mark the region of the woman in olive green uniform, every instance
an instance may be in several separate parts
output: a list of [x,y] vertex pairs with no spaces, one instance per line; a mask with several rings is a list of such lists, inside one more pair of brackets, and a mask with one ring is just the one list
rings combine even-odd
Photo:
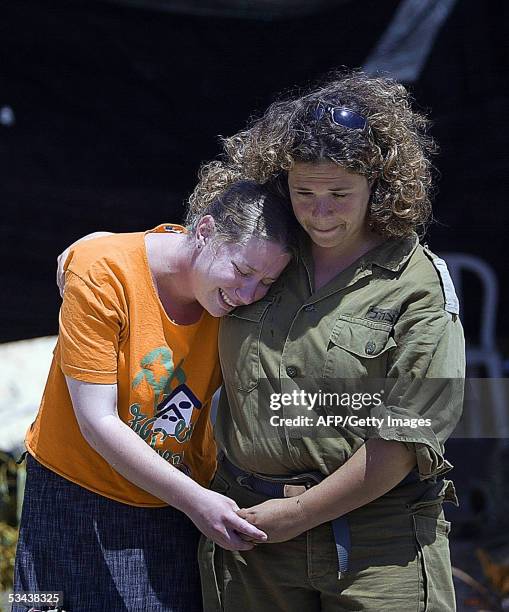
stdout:
[[391,80],[344,73],[309,95],[276,103],[247,130],[227,140],[225,158],[204,168],[201,182],[192,197],[193,214],[237,177],[247,176],[260,182],[273,181],[289,196],[302,230],[300,256],[284,273],[262,301],[236,309],[222,320],[219,351],[225,380],[215,430],[222,457],[212,488],[231,497],[242,509],[239,514],[267,533],[269,541],[245,552],[229,552],[202,540],[200,558],[206,610],[290,611],[399,610],[451,611],[455,608],[448,544],[449,523],[443,518],[442,501],[456,501],[452,482],[442,477],[451,467],[444,457],[444,443],[460,416],[464,370],[464,343],[455,293],[444,262],[419,243],[418,235],[430,217],[430,141],[425,134],[426,120],[411,109],[406,89]]

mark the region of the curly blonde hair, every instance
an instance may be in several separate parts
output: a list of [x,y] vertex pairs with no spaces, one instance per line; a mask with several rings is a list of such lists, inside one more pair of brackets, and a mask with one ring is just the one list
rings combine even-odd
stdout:
[[[250,179],[259,183],[274,182],[284,194],[288,196],[287,173],[295,162],[309,162],[332,161],[353,172],[363,175],[373,184],[368,216],[368,222],[372,230],[387,237],[404,237],[415,231],[423,232],[431,216],[430,196],[432,181],[432,167],[429,156],[437,150],[434,142],[426,133],[429,121],[422,115],[411,108],[411,96],[404,86],[389,78],[369,76],[359,71],[335,72],[329,81],[305,95],[290,97],[273,103],[262,117],[254,120],[248,128],[222,140],[224,147],[222,158],[204,165],[200,171],[198,184],[190,198],[190,210],[197,212],[203,209],[232,183],[240,179]],[[354,111],[366,118],[367,126],[363,129],[354,129],[334,124],[327,115],[317,120],[312,112],[318,102],[328,106],[340,106]]]

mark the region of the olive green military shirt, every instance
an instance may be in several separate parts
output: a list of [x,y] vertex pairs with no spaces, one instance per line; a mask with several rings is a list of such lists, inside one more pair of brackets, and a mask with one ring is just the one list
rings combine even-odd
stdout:
[[[293,261],[263,300],[235,310],[222,319],[219,342],[224,384],[220,399],[215,430],[218,446],[234,464],[247,471],[273,475],[285,475],[317,470],[327,476],[341,466],[370,436],[402,441],[415,451],[418,471],[422,479],[446,472],[451,466],[443,457],[443,443],[451,433],[461,414],[465,364],[463,331],[458,315],[458,302],[444,262],[419,244],[416,234],[404,239],[391,239],[373,249],[315,292],[313,264],[309,248],[303,240],[300,256]],[[336,398],[353,397],[353,391],[377,393],[378,404],[359,411],[351,405],[327,405],[324,394],[337,392]],[[359,414],[380,416],[378,422],[329,422],[327,417]],[[302,398],[295,393],[315,393],[315,405],[296,406]],[[284,392],[296,400],[286,405],[273,401]]]

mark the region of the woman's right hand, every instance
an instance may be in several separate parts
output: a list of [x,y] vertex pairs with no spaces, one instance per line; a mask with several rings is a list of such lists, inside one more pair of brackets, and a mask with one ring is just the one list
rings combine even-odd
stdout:
[[[251,550],[256,543],[264,542],[268,539],[265,533],[237,515],[239,508],[235,501],[214,491],[203,490],[198,499],[192,501],[186,512],[198,529],[207,537],[223,548],[230,551]],[[244,538],[253,542],[247,542]]]
[[125,423],[119,419],[117,408],[118,385],[88,383],[65,376],[80,430],[88,444],[108,462],[110,466],[131,482],[186,514],[203,534],[227,550],[251,550],[256,542],[266,542],[267,534],[237,515],[238,506],[234,500],[205,488],[162,458]]
[[111,235],[111,232],[98,231],[87,235],[81,238],[74,242],[58,255],[57,259],[57,263],[56,282],[59,289],[60,295],[63,299],[63,297],[65,286],[65,273],[64,266],[69,254],[71,248],[78,243],[87,240],[109,235]]
[[63,298],[65,283],[65,276],[64,265],[66,261],[70,251],[73,245],[69,245],[57,258],[57,262],[56,283],[58,287],[61,298]]

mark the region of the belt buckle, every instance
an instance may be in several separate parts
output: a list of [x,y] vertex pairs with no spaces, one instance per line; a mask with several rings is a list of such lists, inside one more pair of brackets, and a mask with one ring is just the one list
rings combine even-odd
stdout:
[[283,490],[283,494],[285,498],[295,497],[304,493],[309,487],[305,485],[300,485],[284,484]]
[[247,483],[247,481],[250,477],[252,475],[248,474],[242,474],[235,477],[236,482],[241,486],[250,490],[250,491],[254,491],[251,485]]

